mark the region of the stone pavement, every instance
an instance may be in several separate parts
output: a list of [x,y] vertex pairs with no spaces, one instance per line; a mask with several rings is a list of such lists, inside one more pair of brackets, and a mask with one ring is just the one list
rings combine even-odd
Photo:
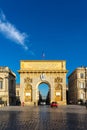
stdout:
[[65,106],[60,106],[57,108],[50,108],[50,106],[46,106],[32,107],[13,106],[8,107],[4,107],[0,108],[0,130],[86,130],[87,128],[87,111],[85,107],[86,106],[72,105],[69,105]]

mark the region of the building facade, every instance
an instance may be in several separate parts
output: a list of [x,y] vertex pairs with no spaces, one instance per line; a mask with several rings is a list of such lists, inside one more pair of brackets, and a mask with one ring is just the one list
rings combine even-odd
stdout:
[[16,105],[20,105],[20,84],[16,84]]
[[5,105],[9,105],[7,106],[11,105],[15,105],[16,93],[16,75],[7,67],[0,67],[0,103],[4,104]]
[[85,102],[86,99],[87,101],[87,67],[79,67],[76,69],[69,75],[68,80],[69,94],[69,102],[71,103],[76,104],[81,101],[84,102]]
[[20,75],[20,97],[21,103],[24,103],[26,105],[31,105],[38,104],[39,96],[38,86],[43,83],[47,84],[49,87],[50,102],[55,101],[59,103],[60,104],[66,104],[66,72],[67,74],[66,65],[66,61],[56,61],[50,60],[52,61],[42,60],[26,60],[22,60],[20,63],[20,70],[18,71]]

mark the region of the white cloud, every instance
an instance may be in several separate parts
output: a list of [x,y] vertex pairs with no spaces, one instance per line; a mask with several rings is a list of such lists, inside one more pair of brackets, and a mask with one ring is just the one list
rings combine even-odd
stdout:
[[6,17],[2,11],[0,11],[0,32],[7,38],[22,46],[25,50],[28,50],[28,48],[26,44],[25,43],[27,39],[28,35],[25,33],[21,33],[16,27],[6,20]]

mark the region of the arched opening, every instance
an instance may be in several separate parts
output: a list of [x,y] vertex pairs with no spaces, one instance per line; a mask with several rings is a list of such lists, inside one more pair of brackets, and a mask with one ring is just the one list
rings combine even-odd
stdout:
[[40,83],[38,87],[38,105],[49,105],[50,103],[50,88],[48,84],[46,83]]

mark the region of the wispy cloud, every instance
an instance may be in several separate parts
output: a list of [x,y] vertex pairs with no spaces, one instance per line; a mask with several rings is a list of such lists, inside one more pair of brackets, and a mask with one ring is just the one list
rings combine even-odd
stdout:
[[0,12],[0,33],[1,33],[7,38],[11,40],[15,43],[16,43],[20,45],[26,50],[28,50],[28,48],[26,44],[25,44],[27,40],[28,36],[27,34],[23,32],[23,33],[19,31],[16,27],[7,20],[5,15],[1,9]]

